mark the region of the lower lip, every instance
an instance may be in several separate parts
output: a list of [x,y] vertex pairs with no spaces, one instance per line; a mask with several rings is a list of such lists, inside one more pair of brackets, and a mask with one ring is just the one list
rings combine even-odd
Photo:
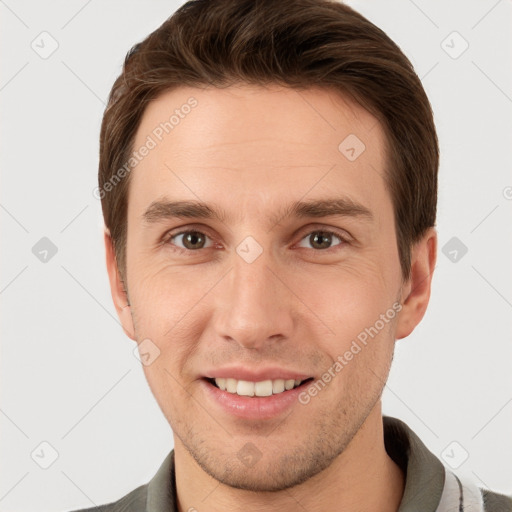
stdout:
[[252,397],[242,396],[224,391],[218,388],[205,379],[201,379],[201,384],[208,396],[212,399],[226,412],[232,415],[240,418],[254,420],[269,419],[274,418],[282,414],[293,406],[293,404],[299,403],[298,397],[309,384],[310,380],[293,389],[277,394],[264,397]]

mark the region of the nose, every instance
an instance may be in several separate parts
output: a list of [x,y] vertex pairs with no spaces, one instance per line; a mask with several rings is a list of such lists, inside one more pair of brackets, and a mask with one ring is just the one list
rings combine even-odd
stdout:
[[269,345],[292,337],[295,319],[294,310],[293,295],[286,285],[286,279],[272,263],[270,256],[264,251],[256,260],[249,263],[237,254],[233,254],[233,264],[231,270],[222,282],[222,286],[219,290],[216,310],[214,314],[214,327],[217,338],[227,341],[235,342],[243,348],[252,349],[262,349]]

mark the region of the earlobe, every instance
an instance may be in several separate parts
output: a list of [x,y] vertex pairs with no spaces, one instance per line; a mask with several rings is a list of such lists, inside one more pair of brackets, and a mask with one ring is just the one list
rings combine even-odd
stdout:
[[108,229],[105,229],[104,238],[106,257],[106,265],[109,278],[111,294],[117,314],[121,322],[124,331],[129,338],[136,341],[135,332],[129,302],[122,279],[121,279],[118,267],[112,240]]
[[416,243],[412,248],[411,255],[411,275],[408,281],[402,287],[403,306],[398,319],[396,329],[396,338],[399,339],[409,336],[422,319],[426,311],[430,298],[432,278],[436,263],[437,255],[437,233],[435,228],[429,228],[421,240]]

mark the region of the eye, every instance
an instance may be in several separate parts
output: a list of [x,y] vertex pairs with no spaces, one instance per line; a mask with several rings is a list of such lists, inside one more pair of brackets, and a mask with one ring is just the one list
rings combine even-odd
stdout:
[[[328,249],[334,245],[340,245],[343,243],[347,243],[348,241],[340,235],[332,231],[326,230],[317,230],[310,233],[300,241],[299,246],[304,247],[322,250]],[[340,242],[333,244],[333,239],[336,239]],[[310,247],[309,247],[304,244],[310,244]]]
[[[210,247],[212,243],[208,236],[203,233],[198,231],[191,230],[189,231],[185,231],[171,235],[166,241],[172,245],[174,245],[180,249],[189,250],[196,250],[205,248]],[[179,241],[176,243],[173,241],[175,240]]]
[[[169,235],[165,243],[169,244],[178,250],[187,251],[195,251],[213,246],[213,243],[209,236],[200,231],[194,230],[188,230]],[[302,238],[298,245],[300,247],[310,248],[318,250],[326,250],[334,246],[341,245],[349,241],[340,234],[333,231],[323,229],[319,230],[311,231],[308,235]]]

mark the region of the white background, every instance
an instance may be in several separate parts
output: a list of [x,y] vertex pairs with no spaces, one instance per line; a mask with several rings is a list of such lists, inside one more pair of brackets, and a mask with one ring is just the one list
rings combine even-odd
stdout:
[[[107,96],[128,49],[160,25],[180,4],[172,1],[82,0],[50,1],[0,0],[2,56],[0,86],[2,140],[0,214],[2,228],[0,294],[2,314],[0,511],[59,511],[113,501],[150,479],[172,446],[172,433],[149,390],[138,360],[132,355],[135,344],[122,333],[112,304],[105,267],[100,203],[92,194],[97,178],[99,128]],[[430,307],[422,323],[410,337],[398,342],[392,372],[383,397],[384,413],[401,418],[412,427],[432,452],[441,458],[447,446],[453,461],[469,455],[456,472],[499,492],[512,493],[512,268],[512,176],[510,172],[512,133],[512,50],[510,24],[512,5],[511,0],[449,1],[374,1],[348,2],[390,35],[410,58],[433,104],[441,147],[438,222],[440,245]],[[29,455],[45,440],[58,452],[58,459],[47,469],[40,468]],[[30,46],[46,30],[60,47],[44,60]],[[31,249],[42,237],[48,237],[59,250],[47,263],[40,262]],[[455,236],[468,248],[468,253],[453,263],[441,250]],[[464,41],[451,32],[457,31],[470,45],[456,60],[446,53],[460,50]]]

